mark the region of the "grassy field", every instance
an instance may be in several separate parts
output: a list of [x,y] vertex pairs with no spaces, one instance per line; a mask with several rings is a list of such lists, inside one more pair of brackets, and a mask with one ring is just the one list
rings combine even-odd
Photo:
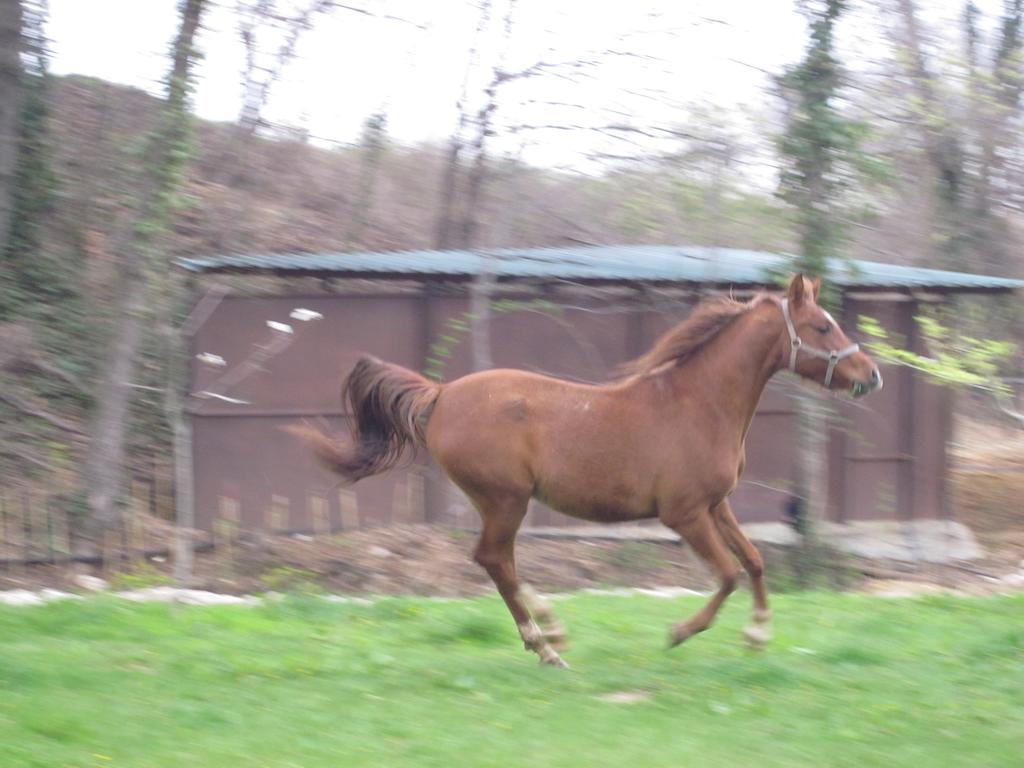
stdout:
[[[177,607],[100,599],[0,610],[0,766],[272,766],[276,767],[543,766],[857,766],[1024,766],[1024,598],[895,600],[828,594],[789,595],[776,599],[776,639],[763,655],[744,650],[738,633],[747,612],[746,594],[731,601],[716,628],[671,652],[663,649],[668,623],[697,607],[699,600],[581,596],[558,603],[571,633],[570,672],[540,667],[522,650],[509,617],[497,599],[445,602],[389,599],[372,605],[338,605],[314,598],[296,598],[260,607]],[[641,695],[627,704],[606,697],[625,692]]]

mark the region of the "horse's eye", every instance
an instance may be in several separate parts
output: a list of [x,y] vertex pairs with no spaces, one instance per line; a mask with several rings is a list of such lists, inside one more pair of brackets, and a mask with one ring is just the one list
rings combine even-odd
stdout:
[[827,324],[819,327],[816,329],[820,334],[825,335],[831,330],[831,326]]

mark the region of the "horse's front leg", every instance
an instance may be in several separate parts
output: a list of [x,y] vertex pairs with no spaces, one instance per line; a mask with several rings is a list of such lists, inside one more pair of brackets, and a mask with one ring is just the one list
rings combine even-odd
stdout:
[[719,579],[719,588],[704,607],[692,617],[673,626],[670,633],[670,646],[677,645],[710,626],[722,605],[735,588],[738,578],[738,568],[718,533],[707,508],[684,510],[677,516],[671,512],[662,516],[662,522],[675,531],[691,546],[694,551],[712,567]]
[[763,561],[759,552],[743,532],[736,519],[727,500],[724,500],[712,510],[711,515],[722,538],[731,551],[735,554],[750,577],[753,600],[752,623],[744,631],[744,635],[750,647],[760,650],[771,637],[770,623],[772,614],[768,604],[767,591],[764,575]]

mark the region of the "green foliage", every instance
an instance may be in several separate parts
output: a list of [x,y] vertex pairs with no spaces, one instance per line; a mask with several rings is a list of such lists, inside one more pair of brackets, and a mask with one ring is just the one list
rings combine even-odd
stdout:
[[[445,328],[431,345],[423,375],[438,381],[443,380],[445,367],[455,350],[469,335],[475,315],[469,310],[460,315],[449,319],[445,324]],[[540,312],[546,314],[556,314],[560,309],[552,302],[542,299],[525,301],[506,299],[499,299],[490,301],[490,310],[496,315],[526,311]]]
[[868,316],[859,316],[858,329],[872,339],[868,346],[880,360],[894,364],[904,365],[926,373],[933,381],[946,386],[978,388],[1006,394],[1009,388],[998,379],[1000,364],[1011,359],[1016,349],[1015,345],[1006,341],[983,339],[958,334],[943,324],[934,316],[919,314],[915,319],[929,354],[923,355],[909,350],[905,340],[883,328],[878,321]]
[[54,259],[53,254],[41,250],[43,217],[50,211],[56,186],[50,166],[47,142],[47,107],[43,92],[46,84],[41,76],[24,75],[23,80],[23,93],[18,129],[18,149],[13,192],[13,212],[4,255],[4,268],[8,273],[0,297],[0,316],[14,317],[25,304],[34,302],[61,301],[71,292],[72,281],[67,266]]
[[25,319],[39,323],[56,332],[56,337],[69,333],[79,314],[77,265],[46,245],[44,234],[52,216],[58,190],[57,180],[52,168],[49,123],[50,116],[48,58],[43,28],[46,16],[45,4],[32,0],[23,3],[21,93],[17,129],[17,149],[12,196],[12,215],[6,241],[0,254],[0,320]]
[[[89,371],[89,325],[82,303],[80,264],[69,251],[57,247],[51,234],[60,189],[53,168],[50,129],[50,77],[47,71],[47,54],[43,28],[45,4],[31,0],[23,3],[22,55],[16,153],[12,189],[12,213],[6,240],[0,246],[0,321],[19,325],[27,343],[23,353],[32,359],[44,360],[51,370],[44,372],[31,367],[16,374],[0,373],[0,387],[72,421],[88,403],[87,394],[69,383]],[[0,411],[0,420],[16,428],[17,438],[8,442],[9,456],[32,455],[37,462],[49,463],[56,469],[66,469],[70,449],[66,435],[41,419],[26,418],[3,407]],[[0,473],[22,474],[23,465],[2,463]],[[52,375],[57,368],[68,377]]]
[[111,588],[115,591],[144,589],[172,584],[173,580],[170,576],[164,573],[148,562],[143,562],[135,567],[133,571],[117,573],[110,580]]
[[827,0],[822,8],[808,11],[811,30],[811,41],[803,61],[788,71],[782,78],[782,86],[794,94],[785,132],[779,141],[779,149],[785,163],[780,182],[781,196],[799,211],[801,247],[799,270],[810,275],[824,275],[827,260],[841,244],[842,231],[831,209],[838,191],[839,182],[834,170],[837,158],[849,147],[855,134],[833,104],[840,86],[840,66],[833,53],[834,27],[845,6],[841,0]]
[[786,129],[777,143],[783,164],[779,195],[796,209],[800,241],[800,253],[795,269],[813,276],[826,276],[829,259],[842,254],[846,239],[844,220],[871,215],[872,207],[867,199],[854,203],[844,200],[860,185],[887,183],[893,175],[887,162],[864,149],[871,137],[872,128],[868,123],[846,117],[837,104],[843,82],[842,68],[834,53],[835,26],[848,4],[842,0],[825,0],[804,6],[811,30],[811,41],[803,61],[786,72],[779,82],[789,101]]
[[316,583],[316,574],[306,569],[287,566],[278,566],[269,569],[261,575],[260,579],[267,588],[274,591],[289,592],[305,595],[316,594],[323,591]]

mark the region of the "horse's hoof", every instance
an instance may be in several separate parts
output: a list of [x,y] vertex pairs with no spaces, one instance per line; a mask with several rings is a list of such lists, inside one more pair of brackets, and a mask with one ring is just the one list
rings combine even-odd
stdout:
[[675,625],[670,628],[668,643],[668,648],[673,648],[686,641],[695,634],[685,623]]
[[543,658],[539,661],[543,665],[566,669],[570,668],[567,662],[563,660],[560,656],[554,653],[551,657]]
[[766,644],[771,638],[771,632],[766,626],[760,625],[753,625],[745,628],[743,634],[749,648],[759,651],[764,649]]

